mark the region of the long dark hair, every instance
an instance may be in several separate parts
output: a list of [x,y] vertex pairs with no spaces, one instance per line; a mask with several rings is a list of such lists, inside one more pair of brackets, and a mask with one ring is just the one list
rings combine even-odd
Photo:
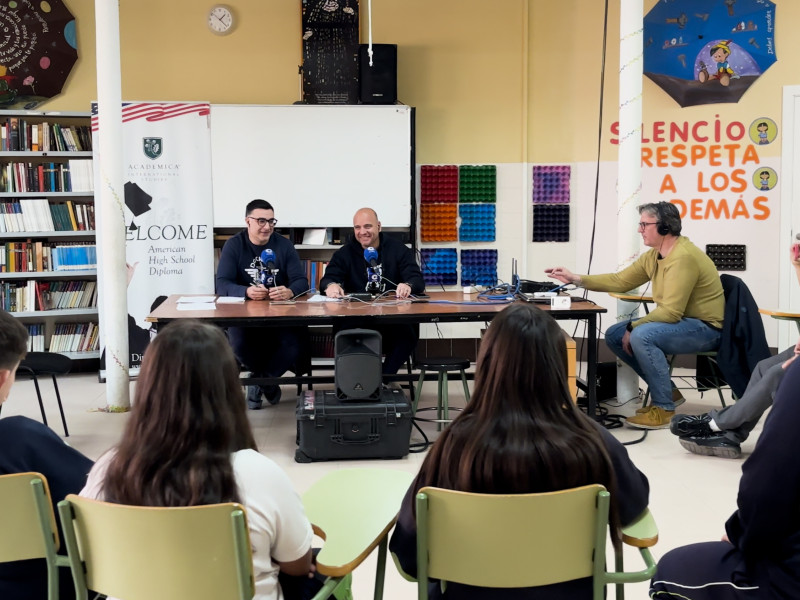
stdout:
[[567,383],[567,355],[564,333],[553,318],[531,305],[515,304],[505,309],[492,322],[482,341],[476,367],[474,391],[465,409],[440,436],[424,461],[416,482],[417,488],[428,485],[470,492],[506,494],[550,492],[595,483],[603,484],[612,494],[612,539],[618,544],[618,519],[615,500],[616,482],[612,463],[598,429],[573,403]]
[[105,496],[112,501],[127,504],[149,506],[188,506],[239,500],[231,462],[231,453],[243,449],[257,449],[245,410],[245,403],[235,358],[223,332],[217,327],[194,320],[180,320],[165,327],[149,345],[145,353],[135,391],[132,413],[108,470],[104,484]]

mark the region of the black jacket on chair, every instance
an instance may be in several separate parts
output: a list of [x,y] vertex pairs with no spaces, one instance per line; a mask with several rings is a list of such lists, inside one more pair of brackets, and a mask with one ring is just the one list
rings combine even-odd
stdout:
[[725,308],[720,347],[716,359],[723,376],[737,397],[742,397],[749,381],[752,372],[758,362],[772,355],[767,343],[762,319],[755,301],[746,285],[740,278],[722,273],[720,277],[725,297]]

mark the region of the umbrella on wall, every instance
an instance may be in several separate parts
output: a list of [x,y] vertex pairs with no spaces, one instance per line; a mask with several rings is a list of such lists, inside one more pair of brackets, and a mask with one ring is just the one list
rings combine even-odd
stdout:
[[775,23],[775,4],[769,0],[662,0],[644,17],[644,73],[682,106],[737,102],[747,90],[776,60],[774,35]]
[[74,17],[61,0],[41,0],[35,3],[30,0],[3,0],[0,4],[0,28],[7,33],[0,37],[0,109],[34,108],[43,101],[59,94],[78,57]]

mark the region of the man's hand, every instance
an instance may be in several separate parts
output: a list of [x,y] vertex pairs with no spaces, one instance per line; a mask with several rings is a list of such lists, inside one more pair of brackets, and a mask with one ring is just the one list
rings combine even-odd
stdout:
[[800,354],[800,340],[799,338],[794,348],[794,354],[796,355]]
[[408,284],[404,283],[399,283],[396,289],[396,297],[402,299],[408,298],[411,294],[411,288]]
[[291,299],[293,296],[292,290],[284,286],[275,286],[268,290],[269,299],[273,301],[283,301]]
[[342,298],[345,294],[343,289],[340,284],[336,283],[331,283],[326,287],[325,292],[326,296],[332,298]]
[[545,273],[550,277],[559,281],[565,284],[573,283],[574,284],[580,284],[581,280],[580,276],[573,273],[564,267],[557,267],[545,269]]
[[264,300],[267,298],[268,292],[266,288],[262,285],[249,286],[246,291],[246,295],[249,299],[254,300]]
[[782,364],[782,369],[786,369],[797,359],[798,355],[799,354],[796,354],[790,358]]
[[631,332],[626,331],[621,341],[622,345],[624,351],[633,357],[633,353],[630,341]]

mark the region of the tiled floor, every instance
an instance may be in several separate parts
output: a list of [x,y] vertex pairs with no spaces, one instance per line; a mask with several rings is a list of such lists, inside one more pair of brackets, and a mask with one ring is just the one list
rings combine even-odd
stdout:
[[[742,461],[695,456],[684,451],[669,431],[652,431],[644,442],[628,448],[636,465],[649,477],[651,488],[650,508],[659,525],[660,539],[653,552],[657,558],[676,546],[699,541],[718,540],[724,532],[724,523],[734,509]],[[326,472],[344,467],[367,466],[416,472],[424,455],[412,454],[403,460],[339,462],[300,464],[294,462],[295,440],[294,406],[290,399],[294,393],[294,387],[284,386],[283,392],[284,401],[277,406],[248,412],[259,449],[282,466],[289,475],[300,493]],[[74,447],[94,459],[116,442],[127,419],[127,414],[110,414],[96,410],[105,406],[105,385],[98,383],[96,375],[76,374],[59,379],[71,434],[67,441]],[[3,409],[2,416],[22,414],[38,420],[40,416],[32,381],[18,381]],[[390,561],[387,567],[385,599],[390,600],[415,597],[415,587],[399,577]],[[371,597],[374,580],[374,555],[355,573],[354,591],[356,599]],[[687,401],[678,412],[699,413],[714,407],[718,402],[715,392],[702,397],[695,391],[684,391]],[[62,433],[51,383],[45,379],[42,383],[45,404],[50,424],[58,433]],[[627,598],[647,598],[647,584],[627,585]],[[623,442],[639,437],[636,430],[621,428],[612,431]],[[760,425],[743,447],[745,457],[751,452],[761,429]],[[451,401],[455,404],[463,395],[460,382],[452,382]],[[625,559],[628,568],[638,567],[639,558],[629,548]],[[427,383],[423,402],[434,402],[435,385]],[[618,410],[630,413],[638,406],[630,404]],[[425,426],[431,437],[436,437],[435,428]]]

